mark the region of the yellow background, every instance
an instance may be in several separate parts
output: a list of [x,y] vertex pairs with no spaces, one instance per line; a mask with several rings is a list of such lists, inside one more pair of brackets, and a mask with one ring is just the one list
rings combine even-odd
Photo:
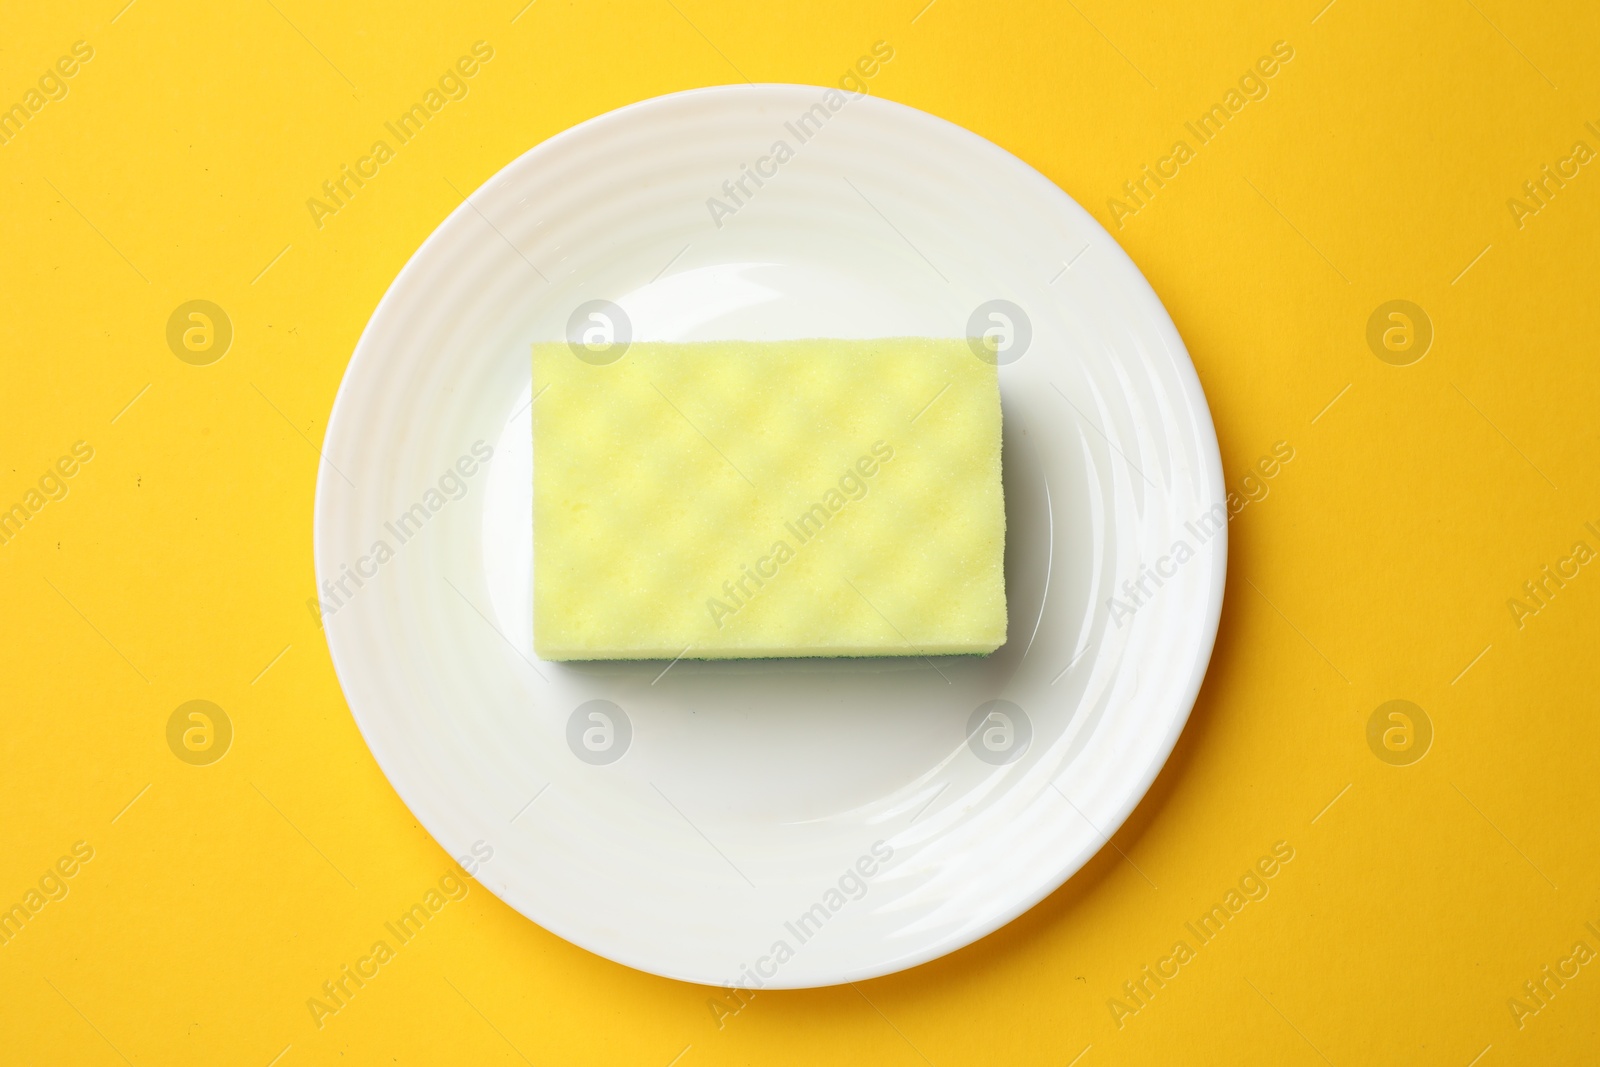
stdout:
[[[1600,964],[1589,964],[1519,1030],[1506,1002],[1600,922],[1595,699],[1600,580],[1586,568],[1519,629],[1506,602],[1599,522],[1594,246],[1600,231],[1600,176],[1592,163],[1519,229],[1506,201],[1600,123],[1594,6],[1471,0],[1150,6],[1097,0],[999,5],[960,0],[772,5],[711,0],[364,5],[96,0],[9,7],[0,55],[0,104],[9,104],[80,38],[96,55],[0,152],[0,506],[10,506],[78,439],[96,455],[0,555],[4,700],[0,905],[18,900],[79,839],[96,855],[0,954],[6,1063],[384,1063],[1013,1063],[1558,1064],[1594,1062]],[[305,1003],[450,864],[397,799],[357,734],[309,611],[315,451],[351,348],[387,283],[459,198],[530,146],[587,117],[660,93],[742,79],[831,83],[880,38],[896,49],[870,90],[964,124],[1029,161],[1108,224],[1106,201],[1281,39],[1296,58],[1117,235],[1170,309],[1207,387],[1231,485],[1282,439],[1296,456],[1236,519],[1221,636],[1203,693],[1170,764],[1115,843],[1034,911],[982,942],[928,966],[854,987],[762,995],[719,1030],[703,989],[639,974],[564,944],[475,887],[319,1031]],[[497,51],[470,89],[319,231],[304,203],[478,39]],[[1270,889],[1120,1030],[1106,1004],[1278,839],[1297,850]],[[236,333],[226,358],[203,368],[178,361],[163,337],[172,309],[197,297],[225,307]],[[167,717],[189,699],[216,701],[236,727],[231,752],[210,767],[180,763],[166,744]],[[1397,297],[1424,307],[1437,336],[1420,363],[1392,367],[1367,348],[1367,316]],[[1396,697],[1424,708],[1436,735],[1420,763],[1392,767],[1367,747],[1367,717]]]

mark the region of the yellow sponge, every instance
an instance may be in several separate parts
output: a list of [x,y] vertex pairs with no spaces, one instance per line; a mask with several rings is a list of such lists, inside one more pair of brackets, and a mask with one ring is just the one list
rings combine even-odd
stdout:
[[566,342],[534,344],[534,640],[537,653],[548,660],[922,655],[993,652],[1006,638],[1000,402],[996,367],[976,357],[964,339],[899,339],[633,343],[619,361],[599,365],[580,359]]

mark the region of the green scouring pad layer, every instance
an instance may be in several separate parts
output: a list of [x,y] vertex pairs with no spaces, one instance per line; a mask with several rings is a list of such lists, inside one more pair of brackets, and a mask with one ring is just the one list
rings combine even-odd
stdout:
[[621,359],[601,366],[578,357],[566,342],[534,344],[534,643],[541,658],[560,660],[945,655],[990,653],[1006,639],[1000,401],[996,366],[977,358],[964,339],[633,342]]

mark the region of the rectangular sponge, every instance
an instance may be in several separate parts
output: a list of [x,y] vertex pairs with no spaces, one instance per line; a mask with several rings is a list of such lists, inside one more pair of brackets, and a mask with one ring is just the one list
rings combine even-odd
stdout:
[[877,656],[991,653],[1005,641],[1004,514],[1001,473],[1001,411],[996,367],[977,357],[964,339],[898,339],[631,343],[620,360],[600,366],[579,358],[566,342],[534,344],[534,644],[539,656],[553,660]]

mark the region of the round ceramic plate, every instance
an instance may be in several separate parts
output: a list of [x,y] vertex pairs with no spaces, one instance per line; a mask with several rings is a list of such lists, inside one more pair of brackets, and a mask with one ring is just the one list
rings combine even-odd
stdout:
[[[936,958],[993,931],[1049,894],[1099,850],[1153,782],[1188,717],[1212,649],[1223,591],[1227,533],[1218,447],[1204,396],[1182,343],[1156,295],[1111,237],[1060,189],[1008,152],[957,126],[905,106],[815,86],[716,87],[653,99],[586,122],[525,153],[476,191],[423,244],[386,293],[357,346],[333,409],[315,503],[315,553],[326,636],[349,705],[380,766],[420,822],[488,888],[528,918],[585,949],[659,975],[717,985],[805,988],[880,975]],[[542,662],[532,652],[531,341],[564,339],[576,310],[592,300],[620,306],[636,340],[986,335],[1000,348],[1009,642],[990,657],[578,663]]]

